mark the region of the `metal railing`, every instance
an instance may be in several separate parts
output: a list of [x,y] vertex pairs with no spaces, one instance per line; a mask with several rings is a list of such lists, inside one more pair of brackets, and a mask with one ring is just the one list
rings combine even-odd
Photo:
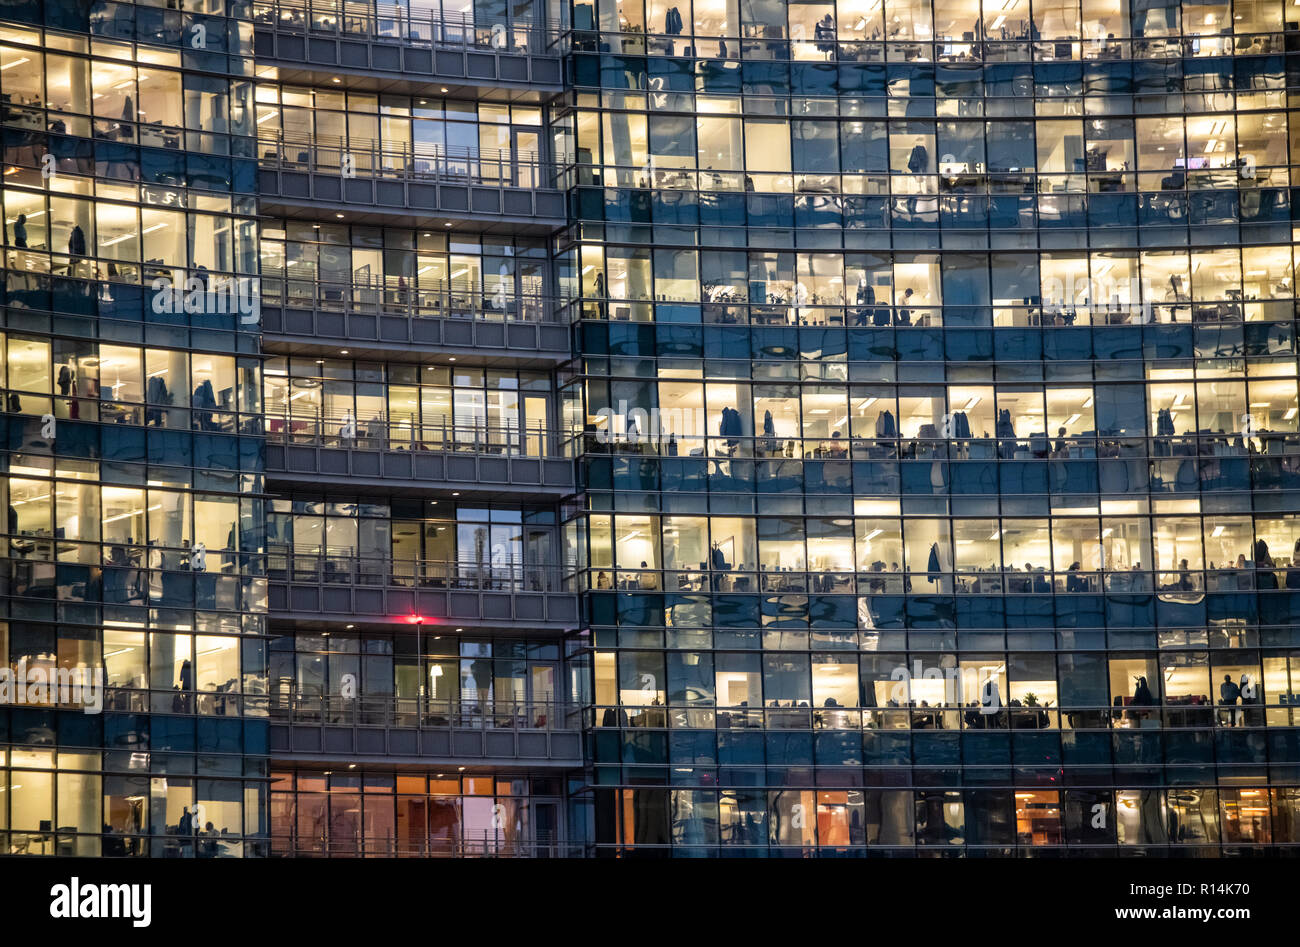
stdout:
[[[1236,163],[1189,170],[1162,170],[1157,188],[1156,177],[1127,169],[1098,168],[1065,172],[1023,168],[1016,171],[996,170],[977,162],[945,162],[936,169],[909,171],[894,169],[848,172],[749,172],[686,168],[649,169],[611,163],[594,164],[566,154],[556,164],[557,180],[564,189],[576,186],[618,187],[648,201],[654,191],[661,200],[669,200],[664,192],[687,192],[670,200],[680,204],[692,192],[722,192],[789,195],[810,198],[813,206],[839,212],[841,199],[876,199],[875,209],[858,208],[855,213],[873,213],[882,219],[890,212],[934,219],[935,198],[985,193],[991,185],[994,193],[1047,196],[1126,193],[1138,195],[1143,218],[1164,216],[1168,224],[1185,225],[1190,193],[1219,190],[1248,192],[1287,187],[1289,176],[1287,166],[1258,167],[1250,177],[1243,178]],[[687,111],[694,106],[682,100],[674,108]],[[920,198],[929,198],[928,207],[917,204]]]
[[54,561],[111,567],[103,581],[106,587],[119,587],[129,572],[129,584],[143,595],[152,582],[162,581],[158,574],[162,572],[227,575],[261,575],[261,551],[209,548],[201,544],[167,545],[154,541],[108,539],[100,541],[55,537],[47,528],[0,535],[5,555],[14,562]]
[[301,171],[410,181],[467,184],[483,187],[511,187],[531,190],[555,187],[557,169],[533,152],[518,153],[499,149],[449,148],[439,146],[323,136],[290,136],[262,131],[258,140],[259,163],[262,168]]
[[279,416],[268,413],[265,418],[266,437],[269,442],[293,445],[354,449],[482,454],[496,456],[518,456],[537,457],[560,456],[560,434],[541,425],[515,425],[499,426],[473,422],[456,422],[443,419],[422,422],[414,418],[404,419],[336,417],[302,413],[295,404],[293,413]]
[[406,279],[400,276],[377,277],[363,281],[337,281],[298,277],[287,267],[263,266],[261,305],[316,309],[321,311],[375,313],[413,318],[447,318],[494,322],[561,323],[560,303],[547,296],[515,292],[513,288],[501,286],[484,289],[474,285],[463,285],[440,280]]
[[[219,683],[202,679],[201,673],[195,687],[182,690],[179,685],[169,690],[131,687],[109,686],[104,688],[104,709],[111,711],[235,717],[265,717],[268,713],[268,696],[264,693],[240,693],[240,680],[235,678]],[[245,686],[265,688],[265,682],[245,678]]]
[[486,48],[506,52],[557,55],[561,50],[556,45],[563,36],[557,24],[510,23],[460,14],[446,14],[439,10],[410,10],[405,5],[339,0],[257,0],[253,6],[253,22],[282,30],[330,33],[373,40],[401,40],[412,44]]
[[430,837],[418,840],[369,835],[348,839],[327,838],[324,834],[307,839],[290,829],[286,834],[276,834],[273,826],[271,857],[358,857],[363,854],[368,857],[489,858],[552,858],[581,857],[585,851],[580,843],[565,843],[552,838],[527,840],[507,837],[504,830],[498,835],[484,832],[481,837]]
[[515,593],[572,593],[573,581],[571,572],[555,566],[518,563],[488,563],[358,556],[350,549],[318,552],[300,552],[272,543],[268,551],[268,578],[272,581],[372,587],[416,588],[440,590]]
[[581,710],[574,704],[547,699],[530,700],[502,699],[489,694],[477,699],[431,698],[426,696],[400,697],[390,695],[346,697],[340,694],[313,693],[295,685],[286,690],[279,686],[268,702],[271,722],[320,725],[428,729],[516,730],[521,731],[576,730],[581,728]]
[[[111,400],[115,389],[109,384],[96,391],[90,387],[93,383],[82,382],[87,390],[80,396],[54,394],[54,414],[57,419],[159,428],[233,434],[238,433],[255,435],[259,432],[261,415],[248,411],[236,412],[234,404],[206,407],[188,404],[188,393],[181,391],[168,394],[179,403],[146,403],[124,400]],[[49,408],[51,393],[0,389],[9,400],[10,411],[13,416],[41,417]]]

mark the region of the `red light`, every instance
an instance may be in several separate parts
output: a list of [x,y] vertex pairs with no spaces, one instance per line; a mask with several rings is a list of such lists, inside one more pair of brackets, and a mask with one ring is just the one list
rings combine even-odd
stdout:
[[405,619],[408,623],[415,624],[423,624],[425,617],[418,615],[411,615]]

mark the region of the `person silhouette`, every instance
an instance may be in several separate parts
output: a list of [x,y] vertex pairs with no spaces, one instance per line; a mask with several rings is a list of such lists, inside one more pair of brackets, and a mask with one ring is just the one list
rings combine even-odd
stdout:
[[1240,686],[1233,681],[1231,674],[1225,674],[1220,687],[1220,705],[1233,708],[1230,712],[1223,716],[1224,726],[1236,726],[1240,718],[1240,711],[1237,705],[1241,692]]
[[85,233],[80,225],[75,225],[70,234],[68,244],[68,254],[75,259],[85,256],[87,246]]
[[1141,675],[1137,680],[1132,700],[1132,704],[1142,706],[1152,706],[1155,702],[1146,677]]

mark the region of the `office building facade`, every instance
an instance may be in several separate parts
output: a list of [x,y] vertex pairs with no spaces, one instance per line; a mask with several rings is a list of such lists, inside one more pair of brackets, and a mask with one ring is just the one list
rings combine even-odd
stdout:
[[2,830],[10,853],[179,857],[1241,855],[1300,843],[1300,755],[1290,663],[1300,655],[1300,479],[1289,95],[1300,28],[1280,1],[675,0],[427,3],[0,4],[0,97],[4,100],[6,661],[14,677],[102,670],[102,712],[28,688],[8,701]]

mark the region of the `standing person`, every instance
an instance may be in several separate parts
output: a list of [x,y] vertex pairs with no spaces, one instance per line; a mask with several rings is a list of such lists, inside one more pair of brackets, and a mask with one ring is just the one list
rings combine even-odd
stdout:
[[1221,718],[1225,726],[1237,726],[1240,714],[1237,703],[1241,693],[1240,687],[1234,683],[1230,674],[1225,674],[1223,681],[1220,686],[1220,704],[1233,709]]
[[897,325],[910,326],[912,322],[910,309],[908,307],[914,295],[914,289],[907,287],[900,301],[900,306],[897,317]]
[[28,237],[26,224],[27,218],[25,214],[19,214],[14,225],[13,232],[14,244],[16,248],[22,249],[26,249],[28,245]]
[[1139,676],[1137,680],[1133,697],[1131,703],[1135,705],[1144,706],[1151,706],[1155,704],[1155,701],[1145,676]]
[[1287,569],[1285,583],[1285,587],[1289,589],[1300,589],[1300,540],[1296,540],[1290,564]]
[[915,175],[923,174],[928,169],[928,151],[922,138],[918,137],[915,142],[914,146],[909,155],[907,166],[909,171]]
[[69,237],[68,246],[68,254],[75,260],[85,256],[87,247],[85,232],[80,225],[74,225]]
[[738,439],[742,432],[742,420],[738,410],[730,407],[724,407],[722,413],[719,434],[727,438],[726,445],[729,453],[734,453],[739,443]]
[[814,35],[817,50],[827,55],[827,59],[831,60],[835,51],[835,34],[834,21],[829,13],[815,24]]

